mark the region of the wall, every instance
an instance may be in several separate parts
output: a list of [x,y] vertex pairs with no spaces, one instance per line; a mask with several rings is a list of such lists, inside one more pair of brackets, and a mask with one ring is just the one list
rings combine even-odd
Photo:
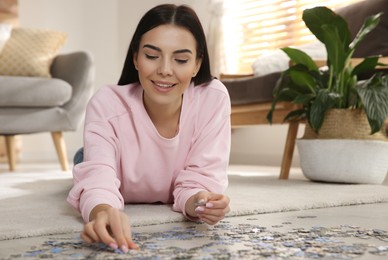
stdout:
[[[108,83],[117,83],[130,39],[141,16],[145,11],[157,4],[164,3],[166,1],[154,0],[141,1],[133,0],[35,0],[19,0],[20,25],[25,27],[50,28],[68,33],[68,40],[60,52],[64,53],[79,50],[88,50],[94,55],[96,68],[95,90]],[[281,160],[286,132],[286,126],[259,126],[250,128],[233,130],[232,142],[231,163],[279,165]],[[26,162],[35,161],[56,161],[57,159],[50,134],[44,133],[23,136],[23,144],[22,161]],[[168,1],[169,3],[188,4],[194,8],[201,20],[206,32],[210,17],[208,9],[209,0],[183,1]],[[71,158],[78,147],[82,146],[82,127],[76,132],[64,134],[68,149],[69,158]]]
[[[19,0],[19,10],[20,26],[39,28],[49,28],[65,32],[69,35],[67,41],[61,50],[62,53],[81,50],[86,50],[90,52],[94,55],[96,66],[96,73],[95,88],[107,83],[115,82],[118,75],[120,65],[119,61],[118,36],[118,21],[117,19],[118,1],[68,0]],[[57,159],[50,133],[23,135],[23,142],[22,161],[44,161],[51,160],[56,161]],[[72,156],[78,147],[82,146],[82,127],[76,132],[69,132],[65,133],[65,138],[68,148],[69,157],[73,157]]]

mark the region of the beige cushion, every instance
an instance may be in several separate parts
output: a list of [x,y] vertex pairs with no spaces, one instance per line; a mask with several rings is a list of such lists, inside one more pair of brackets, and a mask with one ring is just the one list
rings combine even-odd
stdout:
[[64,43],[67,37],[65,33],[49,30],[26,28],[19,27],[12,30],[11,36],[5,45],[3,50],[0,54],[0,75],[17,76],[46,77],[51,77],[50,72],[50,67],[54,57],[58,52],[60,48]]

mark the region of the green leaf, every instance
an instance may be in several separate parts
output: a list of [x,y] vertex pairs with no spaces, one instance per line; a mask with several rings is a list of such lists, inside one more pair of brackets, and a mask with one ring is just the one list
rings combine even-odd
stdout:
[[274,98],[272,102],[271,107],[267,115],[267,119],[270,124],[272,124],[273,113],[276,107],[277,102],[282,100],[279,97],[281,90],[285,87],[283,86],[287,84],[285,82],[286,80],[286,76],[288,72],[289,71],[286,71],[282,72],[279,78],[276,83],[275,87],[273,91],[273,96]]
[[353,72],[352,70],[352,75],[360,75],[360,74],[368,72],[373,71],[378,64],[378,62],[379,56],[374,56],[372,57],[368,57],[364,59],[361,63],[354,67]]
[[292,111],[286,115],[285,119],[284,120],[284,121],[295,120],[300,120],[306,117],[306,113],[305,109],[298,109],[293,111]]
[[294,100],[300,93],[299,93],[293,89],[287,88],[285,88],[281,90],[278,95],[278,100],[281,101],[290,101],[290,102]]
[[303,69],[307,70],[306,69],[303,65],[301,69],[299,66],[295,66],[283,72],[278,80],[274,89],[273,92],[274,99],[273,99],[270,110],[267,114],[267,119],[270,124],[272,124],[273,113],[274,113],[276,106],[277,102],[282,101],[291,101],[295,99],[298,95],[305,93],[305,92],[310,93],[310,89],[306,86],[298,86],[291,81],[289,75],[290,71],[295,70]]
[[310,103],[315,97],[315,95],[311,94],[301,94],[297,96],[292,100],[293,103],[298,104],[302,104],[306,105]]
[[329,24],[327,25],[322,25],[322,33],[325,38],[325,44],[328,58],[328,62],[332,67],[334,73],[338,74],[342,72],[345,66],[347,57],[348,49],[344,44],[341,38],[341,31],[333,25]]
[[381,15],[383,14],[381,11],[380,13],[368,17],[364,22],[353,41],[349,44],[350,49],[355,50],[357,47],[370,32],[379,24]]
[[272,103],[272,104],[271,108],[267,114],[266,119],[267,117],[267,120],[271,125],[272,123],[274,108],[272,108],[274,104],[275,104],[277,103]]
[[282,89],[287,85],[288,81],[287,74],[288,76],[288,70],[282,72],[278,80],[277,81],[275,86],[273,90],[273,95],[275,99],[273,100],[277,100],[278,95],[281,90]]
[[326,45],[328,41],[326,33],[324,33],[323,28],[325,26],[330,25],[336,28],[340,37],[338,38],[343,46],[348,46],[351,40],[351,34],[346,21],[340,16],[327,7],[320,6],[309,9],[304,10],[302,18],[306,25],[309,29],[315,36],[318,39]]
[[318,67],[317,66],[313,60],[309,55],[302,51],[294,48],[287,47],[280,49],[283,50],[285,52],[294,64],[300,64],[305,66],[306,67],[310,70],[314,71],[318,71]]
[[321,127],[324,120],[325,113],[328,109],[333,107],[338,96],[332,93],[331,93],[326,89],[320,89],[315,100],[313,102],[310,109],[310,113],[308,114],[310,126],[314,129],[312,130],[318,131]]
[[384,124],[384,120],[388,117],[388,76],[382,76],[382,74],[376,74],[356,88],[359,96],[364,106],[364,109],[371,127],[371,134],[375,133],[381,130]]
[[303,15],[303,19],[306,25],[310,30],[321,42],[325,44],[328,58],[328,63],[333,71],[334,75],[339,73],[344,69],[349,52],[349,47],[351,36],[347,22],[342,17],[338,15],[329,8],[322,6],[304,10]]
[[316,84],[315,79],[310,73],[306,71],[296,70],[290,70],[289,73],[289,75],[291,79],[293,82],[294,83],[300,87],[303,87],[306,92],[315,93],[317,85]]
[[311,73],[314,77],[316,81],[318,88],[326,88],[326,90],[329,86],[329,75],[330,77],[329,71],[325,70],[321,71],[318,72],[320,73]]
[[267,118],[268,123],[272,124],[272,121],[274,109],[271,109],[268,111]]

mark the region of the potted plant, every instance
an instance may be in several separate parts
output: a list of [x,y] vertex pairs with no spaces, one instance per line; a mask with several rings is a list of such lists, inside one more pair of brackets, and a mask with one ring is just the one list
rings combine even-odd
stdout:
[[[354,51],[365,38],[367,34],[375,28],[380,20],[381,13],[368,17],[353,40],[346,21],[330,9],[326,7],[317,7],[310,9],[306,9],[303,13],[303,20],[309,29],[325,46],[327,54],[326,68],[319,68],[310,56],[298,49],[287,47],[281,49],[287,54],[291,61],[291,66],[283,72],[274,91],[274,98],[271,109],[267,117],[270,123],[278,101],[287,101],[298,104],[298,108],[287,115],[285,120],[306,120],[305,136],[297,142],[303,172],[307,178],[320,181],[362,183],[381,183],[384,179],[388,169],[388,141],[382,130],[384,121],[388,116],[388,76],[381,73],[375,72],[376,66],[385,64],[379,63],[379,57],[375,56],[362,59],[358,65],[353,65],[352,60]],[[352,133],[357,133],[360,125],[367,129],[367,133],[357,135],[353,138]],[[370,165],[378,163],[378,174],[372,173]],[[360,81],[360,75],[370,74],[367,80]],[[365,152],[370,156],[373,161],[366,161]],[[365,167],[360,167],[356,162],[361,162]],[[341,118],[345,114],[349,119]],[[354,122],[354,126],[350,126],[350,122]],[[361,176],[361,172],[365,172],[365,176]],[[323,132],[328,133],[326,137]],[[334,135],[339,132],[339,136]]]

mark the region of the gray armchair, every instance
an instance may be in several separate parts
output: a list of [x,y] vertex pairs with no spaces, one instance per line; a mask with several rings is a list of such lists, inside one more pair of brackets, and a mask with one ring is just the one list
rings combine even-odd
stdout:
[[68,131],[75,131],[79,126],[82,120],[87,102],[93,93],[94,69],[94,63],[91,54],[87,52],[81,51],[56,56],[51,66],[51,72],[52,78],[28,77],[0,76],[0,135],[5,136],[8,161],[10,170],[13,171],[16,166],[15,135],[39,133],[42,132],[51,132],[62,170],[68,170],[69,168],[65,142],[64,143],[63,132]]

